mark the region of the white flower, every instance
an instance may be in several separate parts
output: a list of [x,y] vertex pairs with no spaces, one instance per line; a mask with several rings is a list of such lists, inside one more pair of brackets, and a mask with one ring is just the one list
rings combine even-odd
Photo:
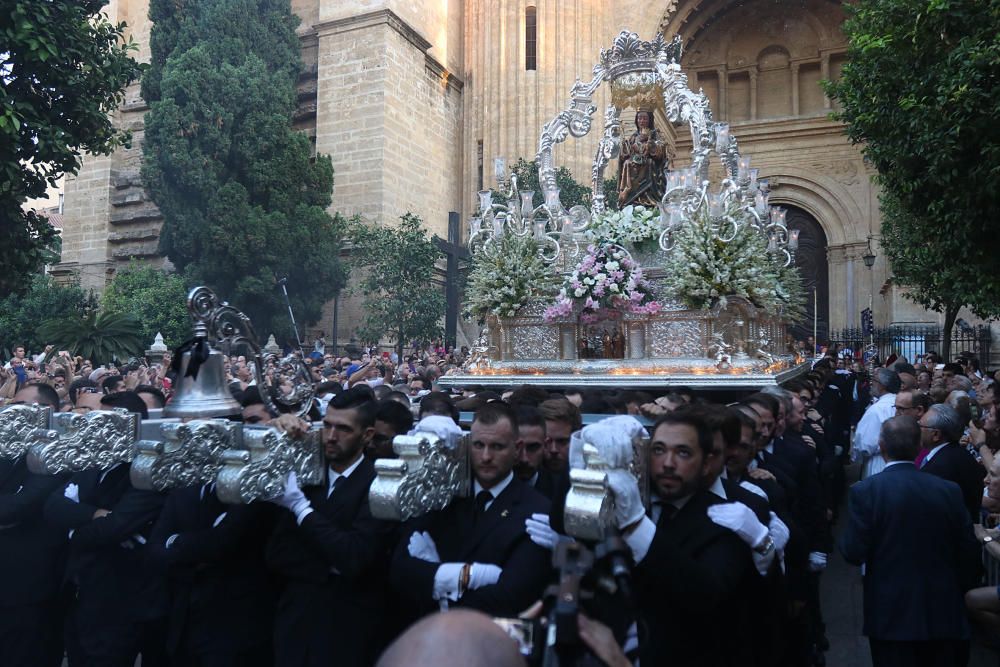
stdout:
[[602,283],[606,281],[607,279],[607,275],[603,273],[598,273],[595,277],[596,282],[598,283]]
[[619,286],[615,283],[611,283],[609,286],[610,291],[615,292],[619,292]]
[[582,287],[575,290],[574,289],[574,294],[577,298],[581,297],[585,294],[586,290]]

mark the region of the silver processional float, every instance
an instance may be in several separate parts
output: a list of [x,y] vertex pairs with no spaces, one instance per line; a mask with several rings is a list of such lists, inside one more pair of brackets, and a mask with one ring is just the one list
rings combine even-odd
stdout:
[[[200,286],[187,297],[195,335],[178,353],[177,391],[160,418],[144,420],[121,409],[82,414],[54,413],[47,407],[18,405],[0,409],[0,458],[26,458],[32,472],[50,475],[131,463],[131,482],[138,488],[158,491],[215,481],[218,498],[232,505],[280,496],[290,470],[304,486],[324,480],[321,424],[313,424],[303,438],[294,438],[274,427],[242,424],[225,418],[241,411],[225,385],[222,355],[241,345],[250,350],[260,396],[272,411],[306,415],[313,399],[310,372],[295,355],[283,357],[263,351],[248,317]],[[510,177],[510,205],[495,204],[481,192],[481,214],[471,221],[470,247],[474,251],[490,246],[501,234],[535,235],[543,261],[566,266],[604,213],[603,170],[622,151],[621,109],[658,107],[675,126],[689,125],[692,137],[691,167],[665,173],[666,188],[660,203],[659,253],[669,253],[679,227],[700,214],[710,217],[720,243],[727,243],[743,225],[765,236],[769,253],[786,266],[793,260],[798,237],[785,226],[781,211],[768,207],[766,185],[740,154],[726,124],[713,122],[706,96],[690,90],[680,66],[681,42],[658,36],[649,43],[624,30],[602,54],[590,82],[573,84],[569,106],[543,127],[537,159],[545,203],[539,207],[518,204],[515,178]],[[779,313],[765,313],[739,298],[700,312],[686,311],[663,298],[666,309],[639,317],[626,312],[624,354],[616,360],[583,360],[575,354],[581,323],[568,318],[544,322],[535,306],[509,321],[489,320],[483,337],[461,372],[441,378],[444,386],[535,383],[553,386],[668,386],[674,379],[693,386],[752,387],[779,383],[806,369],[799,359],[778,353],[769,347],[784,338],[786,324]],[[399,522],[447,506],[453,498],[469,495],[471,483],[467,436],[455,439],[418,431],[394,438],[395,459],[378,459],[369,498],[373,516]],[[647,438],[637,433],[629,450],[605,461],[596,445],[578,439],[564,514],[565,532],[582,540],[604,539],[614,510],[607,476],[624,472],[635,475],[646,489]],[[563,210],[555,182],[554,145],[590,132],[594,93],[603,82],[611,85],[612,95],[593,168],[593,209]],[[709,192],[709,155],[719,155],[724,177],[718,193]]]

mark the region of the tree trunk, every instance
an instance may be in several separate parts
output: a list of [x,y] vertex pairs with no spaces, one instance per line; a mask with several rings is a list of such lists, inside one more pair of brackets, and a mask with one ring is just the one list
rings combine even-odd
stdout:
[[951,362],[951,353],[952,331],[960,309],[961,305],[948,304],[945,308],[945,315],[941,355],[944,362]]
[[397,364],[403,364],[403,359],[404,347],[405,345],[403,335],[404,337],[404,332],[402,327],[398,328],[397,343],[397,351],[398,359]]

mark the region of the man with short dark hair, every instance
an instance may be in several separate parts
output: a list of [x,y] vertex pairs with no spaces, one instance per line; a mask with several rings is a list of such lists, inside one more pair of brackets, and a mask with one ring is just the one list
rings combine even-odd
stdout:
[[330,402],[323,420],[322,439],[326,464],[326,479],[318,486],[300,489],[294,473],[289,474],[283,494],[273,501],[285,509],[268,544],[267,564],[285,579],[278,606],[274,638],[276,665],[294,667],[318,665],[370,666],[380,650],[380,620],[385,610],[385,570],[394,532],[394,524],[373,518],[369,509],[368,493],[375,476],[373,463],[363,455],[373,435],[377,406],[367,385],[360,385],[337,395]]
[[525,405],[516,407],[521,448],[519,457],[514,469],[518,478],[530,485],[551,501],[553,495],[555,483],[553,476],[544,466],[546,435],[546,420],[537,408]]
[[126,389],[125,380],[121,375],[111,375],[103,379],[101,384],[104,395],[108,395],[123,391]]
[[852,486],[849,493],[848,522],[839,544],[846,561],[865,565],[864,588],[864,633],[869,639],[874,667],[965,666],[969,656],[969,630],[963,596],[977,578],[980,551],[964,508],[961,491],[954,483],[918,473],[912,463],[919,445],[921,427],[912,416],[902,415],[888,419],[880,430],[879,448],[887,463],[884,471]]
[[731,665],[744,650],[736,634],[718,631],[720,618],[741,618],[746,609],[740,597],[751,577],[755,577],[749,547],[733,532],[710,520],[707,509],[723,500],[701,488],[710,466],[712,434],[704,419],[688,410],[665,414],[654,425],[649,447],[649,471],[651,490],[651,517],[646,516],[636,480],[628,475],[608,477],[615,500],[614,521],[623,534],[635,560],[634,579],[640,626],[647,630],[640,638],[640,664],[691,665]]
[[373,460],[380,458],[396,458],[393,446],[393,440],[396,436],[407,434],[413,426],[413,416],[408,407],[395,400],[386,398],[379,402],[374,427],[375,431],[370,444],[366,451],[366,455]]
[[525,522],[533,513],[548,514],[549,501],[515,476],[513,471],[519,455],[520,443],[516,414],[503,402],[491,402],[476,411],[470,433],[470,456],[473,479],[472,498],[454,498],[447,508],[417,518],[404,529],[394,556],[391,577],[396,592],[409,600],[419,614],[453,606],[472,608],[497,616],[515,616],[540,598],[548,579],[550,553],[532,542],[525,528]]

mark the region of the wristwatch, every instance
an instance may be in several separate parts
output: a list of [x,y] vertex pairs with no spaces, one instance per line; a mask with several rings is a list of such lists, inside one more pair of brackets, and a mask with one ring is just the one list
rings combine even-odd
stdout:
[[753,548],[754,552],[762,556],[767,556],[775,550],[775,545],[770,535],[767,535],[759,545]]

